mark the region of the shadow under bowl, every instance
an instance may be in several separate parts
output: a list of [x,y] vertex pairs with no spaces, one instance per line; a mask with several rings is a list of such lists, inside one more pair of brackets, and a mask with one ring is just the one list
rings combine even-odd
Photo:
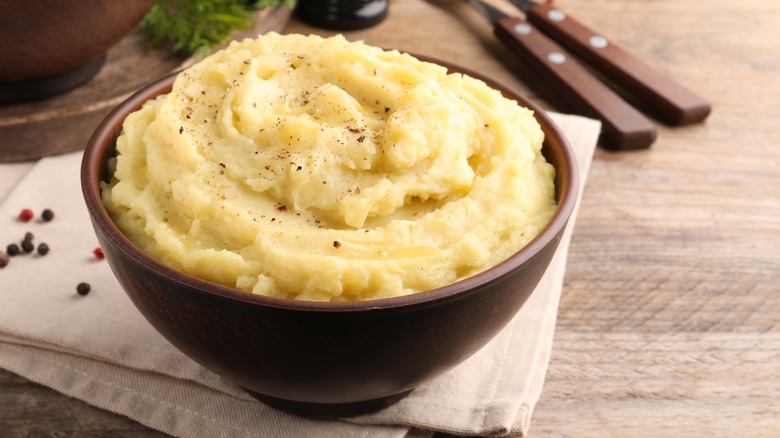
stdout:
[[453,368],[483,347],[515,316],[531,294],[550,263],[575,204],[578,190],[578,175],[575,155],[561,131],[545,113],[523,96],[470,70],[426,57],[418,57],[480,79],[533,111],[546,136],[543,153],[556,169],[556,194],[559,206],[548,225],[529,244],[503,262],[479,274],[436,289],[406,296],[361,302],[330,303],[297,301],[255,295],[205,281],[166,266],[140,250],[114,225],[101,201],[99,183],[109,179],[107,161],[115,155],[115,143],[125,117],[151,98],[170,91],[174,74],[152,83],[116,107],[98,127],[85,149],[81,172],[83,194],[98,240],[117,279],[143,316],[178,349],[209,370],[238,385],[263,402],[289,412],[319,418],[349,416],[375,411],[394,403],[422,383]]

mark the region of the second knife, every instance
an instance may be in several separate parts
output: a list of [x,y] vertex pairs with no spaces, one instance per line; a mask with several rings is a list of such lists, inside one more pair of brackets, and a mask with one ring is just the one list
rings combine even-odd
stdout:
[[476,0],[469,0],[470,4],[482,13],[493,25],[495,34],[512,52],[525,58],[579,114],[598,119],[602,122],[602,135],[607,147],[622,150],[647,148],[653,143],[657,135],[656,127],[650,120],[629,104],[597,78],[557,44],[520,17],[513,17],[489,4]]
[[711,104],[687,88],[653,68],[600,34],[593,31],[561,10],[549,4],[538,4],[532,0],[508,0],[526,14],[526,19],[537,28],[561,44],[607,78],[617,84],[656,113],[658,117],[673,125],[683,125],[700,122],[711,113]]

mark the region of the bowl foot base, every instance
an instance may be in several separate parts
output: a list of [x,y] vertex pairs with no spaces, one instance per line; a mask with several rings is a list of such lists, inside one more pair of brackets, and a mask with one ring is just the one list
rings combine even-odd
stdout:
[[106,54],[102,54],[96,58],[72,70],[55,76],[22,82],[0,83],[0,104],[28,101],[46,98],[75,88],[82,84],[94,76],[102,67],[106,58]]
[[346,403],[311,403],[294,401],[282,399],[258,393],[254,391],[243,388],[247,393],[256,399],[272,407],[288,413],[305,417],[316,419],[333,419],[356,416],[376,412],[391,406],[411,393],[412,389],[393,395],[376,399]]

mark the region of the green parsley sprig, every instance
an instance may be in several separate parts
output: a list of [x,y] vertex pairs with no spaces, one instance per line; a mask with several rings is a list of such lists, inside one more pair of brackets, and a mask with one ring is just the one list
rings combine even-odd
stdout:
[[296,0],[158,0],[140,23],[139,28],[149,39],[154,46],[165,47],[178,56],[186,57],[194,54],[200,56],[205,55],[209,48],[225,39],[233,30],[245,30],[251,28],[253,13],[258,10],[282,5],[292,8]]

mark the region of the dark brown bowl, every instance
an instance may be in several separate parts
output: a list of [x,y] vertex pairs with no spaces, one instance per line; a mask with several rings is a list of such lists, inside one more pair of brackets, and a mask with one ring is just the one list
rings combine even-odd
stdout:
[[503,262],[475,276],[436,289],[407,296],[370,301],[342,303],[304,302],[260,296],[204,281],[164,265],[137,248],[113,223],[101,201],[99,183],[108,179],[107,162],[115,153],[115,142],[125,117],[151,98],[169,91],[174,77],[166,77],[146,87],[118,106],[99,126],[86,147],[81,170],[83,192],[97,237],[119,282],[146,319],[177,348],[208,369],[237,384],[263,402],[290,412],[319,417],[347,416],[381,409],[407,394],[421,383],[454,367],[479,350],[507,324],[524,304],[550,263],[576,201],[579,177],[574,153],[559,129],[546,114],[524,97],[471,71],[436,60],[450,69],[476,76],[534,111],[547,137],[542,151],[556,169],[558,207],[550,223],[528,245]]
[[155,0],[134,0],[130,1],[94,0],[63,1],[58,0],[21,0],[0,2],[0,95],[0,104],[44,97],[65,91],[81,84],[98,72],[103,63],[107,51],[133,29],[153,6]]

